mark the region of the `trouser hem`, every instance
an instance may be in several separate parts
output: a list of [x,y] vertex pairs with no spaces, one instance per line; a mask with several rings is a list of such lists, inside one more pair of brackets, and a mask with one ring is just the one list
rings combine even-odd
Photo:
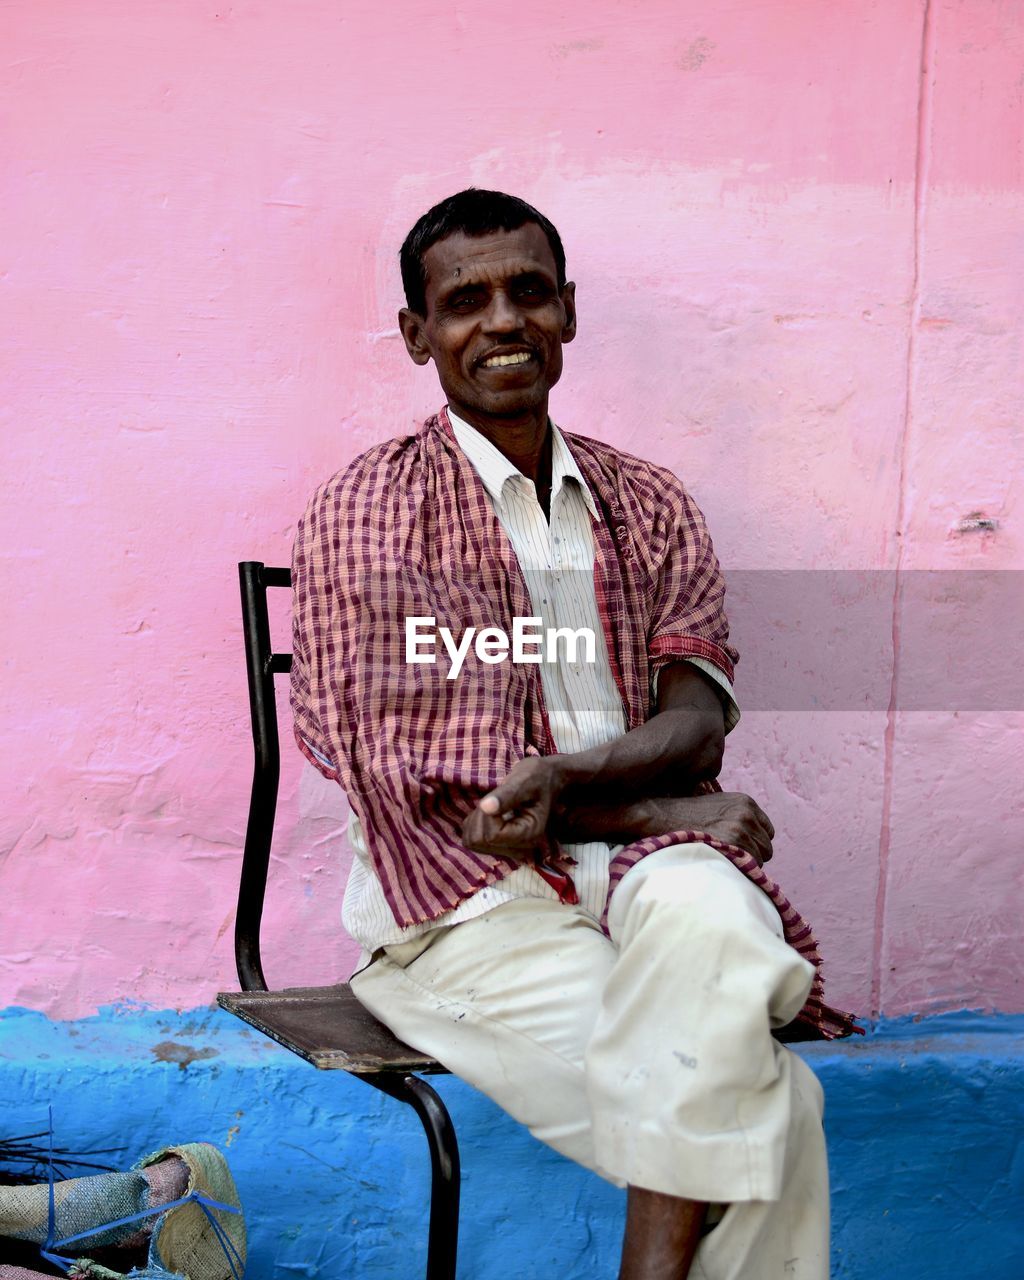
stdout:
[[598,1162],[626,1183],[664,1194],[709,1203],[729,1203],[779,1200],[782,1193],[782,1171],[765,1151],[753,1147],[741,1133],[695,1142],[689,1137],[658,1127],[602,1121],[595,1117],[593,1137]]

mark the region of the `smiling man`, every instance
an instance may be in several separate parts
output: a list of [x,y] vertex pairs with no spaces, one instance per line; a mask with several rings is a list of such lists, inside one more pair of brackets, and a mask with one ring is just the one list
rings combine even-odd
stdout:
[[[819,1085],[810,1070],[772,1034],[796,1020],[807,1035],[844,1036],[852,1020],[824,1005],[816,945],[809,929],[763,870],[775,831],[753,799],[717,788],[725,736],[738,720],[722,580],[701,512],[671,472],[551,423],[547,403],[576,330],[576,301],[558,232],[536,209],[507,194],[469,189],[441,202],[417,221],[400,252],[407,302],[398,319],[410,358],[434,366],[447,403],[419,432],[374,447],[317,491],[300,526],[293,565],[295,612],[292,698],[298,743],[309,759],[347,789],[354,862],[342,918],[365,952],[352,986],[359,999],[397,1034],[482,1090],[554,1148],[629,1191],[620,1280],[768,1280],[777,1276],[819,1280],[828,1273],[828,1192]],[[457,671],[408,659],[408,621],[427,618],[449,634],[512,633],[524,620],[596,636],[596,661],[582,662],[564,646],[514,662],[477,643]]]

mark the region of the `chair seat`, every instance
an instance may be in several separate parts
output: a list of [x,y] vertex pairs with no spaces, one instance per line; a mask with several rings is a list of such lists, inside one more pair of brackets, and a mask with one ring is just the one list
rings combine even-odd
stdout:
[[348,984],[334,986],[218,994],[218,1004],[320,1069],[338,1069],[359,1075],[386,1073],[438,1074],[447,1072],[436,1060],[404,1044],[359,1003]]

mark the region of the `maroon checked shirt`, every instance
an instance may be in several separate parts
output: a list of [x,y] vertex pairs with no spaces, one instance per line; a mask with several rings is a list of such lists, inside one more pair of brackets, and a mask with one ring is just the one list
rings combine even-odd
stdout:
[[[523,756],[554,753],[538,668],[531,663],[482,663],[470,654],[459,678],[448,680],[445,663],[409,663],[405,651],[406,618],[429,617],[457,637],[468,627],[498,627],[511,635],[513,619],[534,613],[525,579],[476,471],[457,445],[444,410],[415,433],[369,449],[316,492],[299,526],[293,561],[294,620],[291,700],[298,746],[321,772],[341,783],[360,822],[376,874],[398,925],[432,921],[521,864],[509,856],[473,852],[461,843],[461,824],[474,806]],[[621,695],[627,731],[650,718],[652,675],[668,663],[696,655],[716,665],[731,681],[737,654],[728,642],[723,583],[702,515],[671,472],[589,438],[562,432],[596,503],[594,585],[613,677]],[[610,865],[610,895],[628,869],[649,853],[672,844],[701,840],[723,853],[770,897],[781,917],[787,941],[816,966],[816,977],[801,1017],[830,1039],[854,1030],[851,1017],[824,1004],[818,947],[810,928],[750,854],[698,831],[682,831],[636,841],[620,850]]]

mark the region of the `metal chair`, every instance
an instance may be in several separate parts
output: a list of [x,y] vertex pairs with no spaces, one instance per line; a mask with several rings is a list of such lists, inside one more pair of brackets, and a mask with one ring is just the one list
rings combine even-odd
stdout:
[[276,716],[275,675],[291,671],[291,653],[272,651],[267,603],[268,587],[291,588],[290,570],[250,561],[239,563],[241,595],[255,761],[236,916],[235,953],[241,993],[219,993],[217,1003],[320,1069],[341,1069],[412,1107],[422,1122],[429,1147],[432,1175],[426,1280],[455,1280],[460,1192],[459,1153],[453,1124],[441,1098],[420,1075],[447,1073],[440,1064],[402,1043],[359,1004],[348,985],[268,991],[263,972],[259,940],[280,774],[280,748]]

